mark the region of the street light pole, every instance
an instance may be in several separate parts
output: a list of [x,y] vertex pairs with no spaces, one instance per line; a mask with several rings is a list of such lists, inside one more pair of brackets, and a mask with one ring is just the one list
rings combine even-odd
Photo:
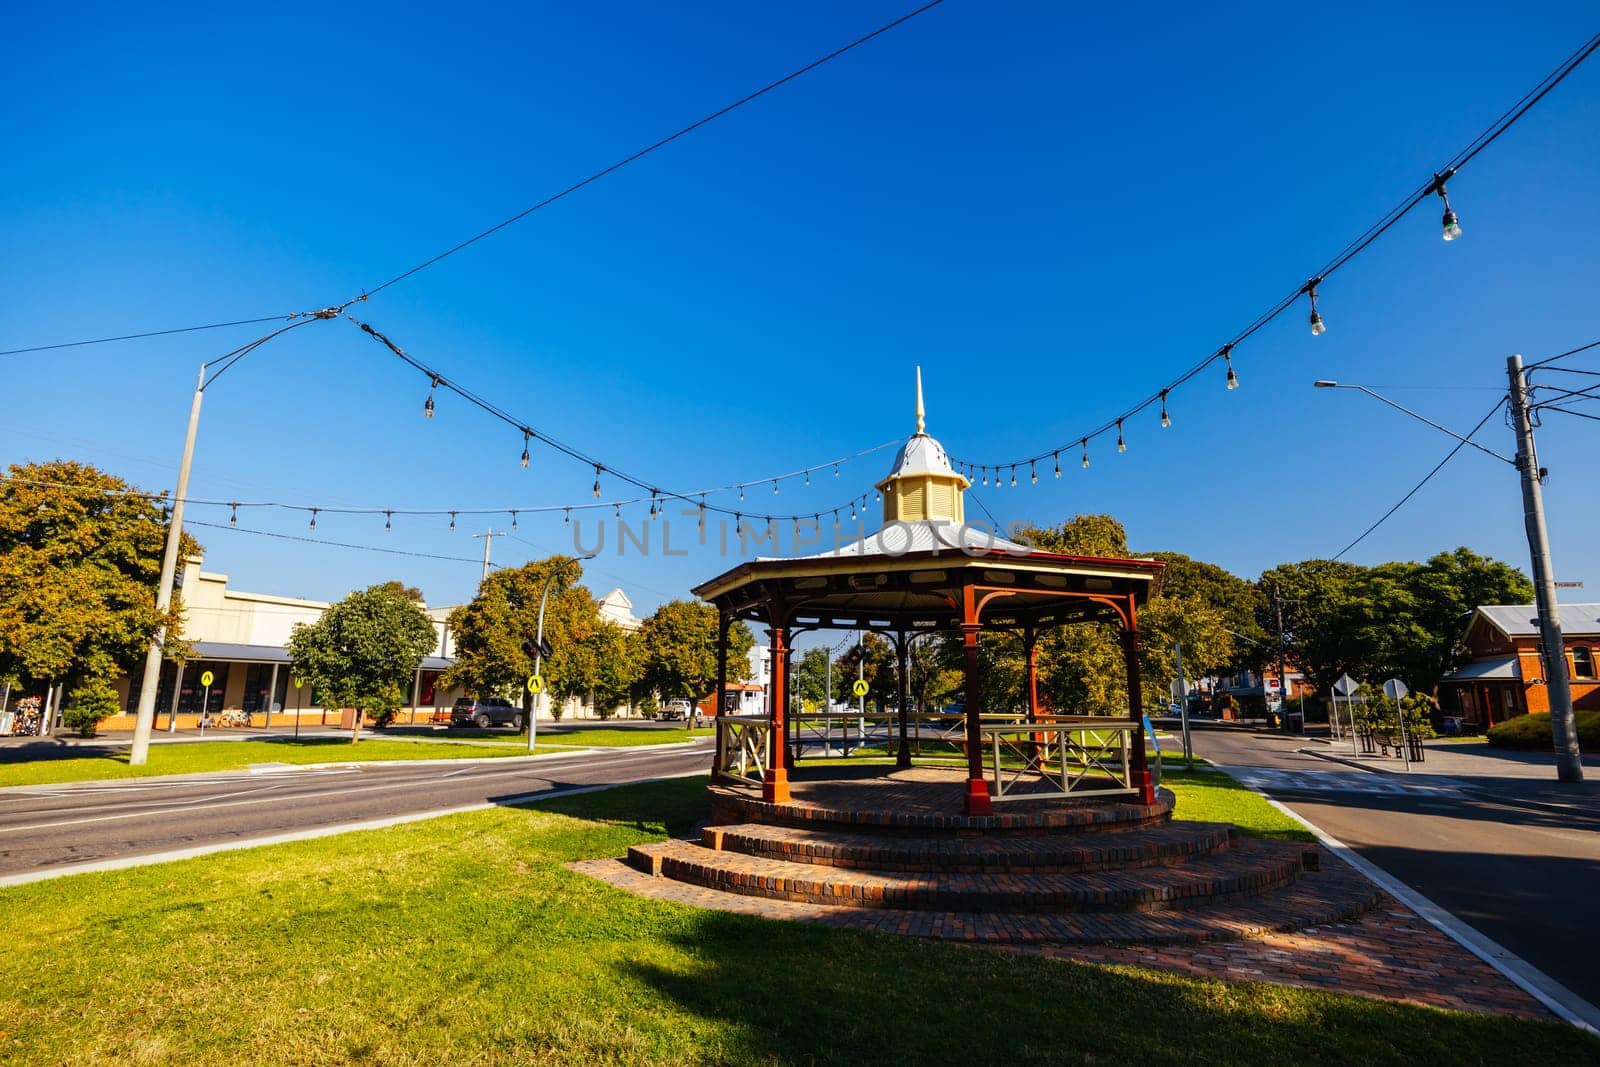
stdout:
[[1520,477],[1524,508],[1524,521],[1531,557],[1551,719],[1551,725],[1559,781],[1576,783],[1584,781],[1575,723],[1555,583],[1542,498],[1541,476],[1528,406],[1527,387],[1520,354],[1507,358],[1511,409],[1518,443],[1516,465]]
[[[547,576],[541,597],[535,640],[535,658],[534,675],[542,678],[542,654],[543,642],[542,635],[549,593],[555,579],[570,565],[593,559],[596,554],[592,553],[576,558],[571,558],[559,565]],[[544,688],[541,684],[539,692],[535,694],[529,727],[528,742],[528,752],[532,754],[535,748],[539,708],[544,696]]]
[[[207,364],[201,363],[192,400],[157,590],[156,607],[158,614],[164,616],[170,607],[182,532],[182,522],[205,385]],[[136,722],[129,762],[133,767],[147,763],[154,718],[154,710],[166,635],[165,625],[157,625],[146,656],[136,713]]]

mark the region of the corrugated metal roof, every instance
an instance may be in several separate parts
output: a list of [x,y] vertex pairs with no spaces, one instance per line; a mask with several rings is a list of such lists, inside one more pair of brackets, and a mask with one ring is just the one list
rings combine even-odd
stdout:
[[[1027,556],[1033,551],[1027,547],[1010,541],[982,527],[945,520],[894,522],[869,535],[832,550],[795,558],[800,559],[821,559],[880,556],[894,558],[914,552],[945,551],[969,553],[978,557],[991,550]],[[780,557],[758,557],[763,560],[775,559]]]
[[[190,661],[207,660],[288,664],[289,656],[285,648],[277,646],[202,641],[194,643],[195,652]],[[444,670],[454,663],[453,659],[435,656],[425,656],[419,666],[424,670]]]
[[[1538,637],[1537,610],[1534,604],[1521,605],[1484,605],[1477,609],[1490,623],[1510,637]],[[1564,636],[1600,636],[1600,603],[1559,604],[1559,612]]]
[[1485,680],[1520,680],[1520,669],[1518,657],[1513,656],[1476,660],[1441,678],[1441,682]]

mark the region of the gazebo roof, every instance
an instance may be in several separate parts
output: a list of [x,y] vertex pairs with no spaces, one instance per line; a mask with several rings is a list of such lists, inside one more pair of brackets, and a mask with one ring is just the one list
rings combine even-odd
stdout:
[[[1159,561],[1087,557],[1038,551],[961,520],[961,495],[970,483],[952,469],[941,444],[925,433],[919,371],[916,432],[902,448],[888,477],[878,484],[885,497],[885,524],[878,530],[843,545],[811,555],[790,558],[760,557],[740,564],[692,590],[730,616],[768,622],[777,614],[805,627],[925,630],[959,625],[965,616],[981,614],[986,628],[1036,627],[1094,620],[1132,623],[1132,609],[1158,590],[1163,566]],[[912,498],[927,517],[907,522],[894,512],[930,476],[951,488],[948,497],[924,492]]]

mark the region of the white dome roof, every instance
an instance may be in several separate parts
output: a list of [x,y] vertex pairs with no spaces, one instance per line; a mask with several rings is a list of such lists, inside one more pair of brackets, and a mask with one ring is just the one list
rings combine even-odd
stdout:
[[900,477],[933,474],[950,476],[955,474],[942,445],[935,439],[922,432],[911,437],[901,448],[887,477],[891,479]]

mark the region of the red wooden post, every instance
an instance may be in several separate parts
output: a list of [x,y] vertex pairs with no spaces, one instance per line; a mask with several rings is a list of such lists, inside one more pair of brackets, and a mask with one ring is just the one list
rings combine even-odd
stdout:
[[1130,712],[1135,724],[1131,734],[1131,784],[1139,790],[1141,801],[1146,804],[1155,803],[1155,794],[1146,759],[1139,657],[1139,644],[1134,600],[1129,596],[1126,612],[1126,624],[1122,635],[1124,650]]
[[1036,722],[1039,709],[1037,678],[1037,633],[1031,628],[1025,632],[1026,665],[1026,689],[1028,716],[1030,722]]
[[968,815],[992,815],[992,806],[987,784],[984,778],[981,724],[982,702],[978,637],[981,630],[974,591],[969,585],[964,591],[963,645],[966,704],[965,713],[968,771],[966,810]]
[[788,634],[786,625],[776,624],[768,631],[771,639],[771,717],[769,733],[769,758],[767,770],[763,778],[762,796],[764,801],[771,803],[787,803],[790,799],[787,752],[787,724],[788,702],[787,668],[788,664],[787,641]]
[[903,630],[896,634],[896,643],[898,674],[898,715],[899,743],[896,764],[898,769],[905,769],[911,767],[911,759],[908,738],[908,636]]

